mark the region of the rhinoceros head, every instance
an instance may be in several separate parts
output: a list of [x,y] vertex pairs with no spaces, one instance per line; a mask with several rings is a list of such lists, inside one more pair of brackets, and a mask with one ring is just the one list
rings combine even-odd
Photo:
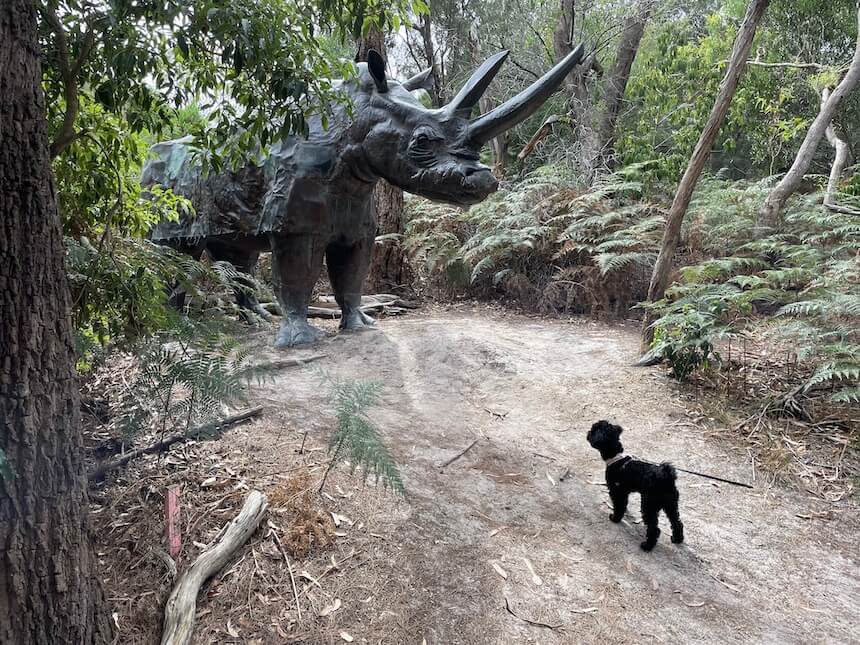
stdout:
[[439,109],[427,109],[409,92],[423,85],[430,70],[399,84],[386,78],[384,61],[376,51],[370,51],[367,64],[360,64],[358,84],[363,100],[356,101],[353,132],[355,144],[361,147],[361,157],[367,170],[406,191],[437,201],[466,205],[478,203],[497,189],[498,183],[488,167],[480,162],[479,153],[483,144],[531,115],[555,91],[582,56],[582,46],[579,46],[545,75],[519,94],[483,115],[473,119],[470,114],[508,55],[507,50],[492,56],[480,66],[450,103]]

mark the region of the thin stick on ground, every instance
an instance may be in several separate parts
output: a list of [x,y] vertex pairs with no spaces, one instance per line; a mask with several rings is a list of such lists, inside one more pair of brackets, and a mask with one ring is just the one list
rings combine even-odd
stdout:
[[302,615],[299,597],[295,580],[289,558],[277,532],[273,528],[272,533],[287,565],[292,588],[296,604],[298,623],[302,625]]
[[469,446],[453,457],[448,460],[439,467],[443,469],[450,465],[459,459],[475,446],[479,442],[476,438]]
[[564,626],[560,624],[553,625],[529,619],[522,616],[514,612],[510,604],[509,599],[505,595],[505,607],[508,613],[517,618],[525,622],[534,626],[546,628],[553,630],[559,629]]
[[166,603],[164,626],[161,645],[187,645],[191,640],[194,625],[197,595],[203,583],[222,569],[238,548],[246,542],[258,527],[267,510],[267,497],[259,491],[252,489],[239,514],[227,525],[222,537],[214,546],[204,551],[181,577]]
[[205,424],[184,433],[175,434],[144,448],[133,450],[120,457],[97,468],[89,474],[88,478],[90,485],[100,482],[108,472],[114,470],[143,455],[165,451],[174,444],[216,434],[233,425],[260,415],[264,407],[256,407],[246,411],[226,418],[222,420]]

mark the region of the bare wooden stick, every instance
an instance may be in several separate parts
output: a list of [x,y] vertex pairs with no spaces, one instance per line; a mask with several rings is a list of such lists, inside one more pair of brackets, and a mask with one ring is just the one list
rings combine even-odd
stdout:
[[322,354],[317,354],[302,358],[291,358],[275,361],[267,364],[263,364],[260,366],[268,369],[280,369],[297,366],[300,366],[319,360],[328,356],[328,355],[324,353]]
[[539,627],[547,628],[551,630],[556,630],[562,628],[563,624],[555,624],[555,625],[533,620],[515,613],[511,606],[509,599],[505,595],[505,610],[513,616],[531,625]]
[[238,516],[227,525],[219,542],[202,553],[186,572],[181,576],[166,604],[164,626],[161,645],[186,645],[191,642],[195,616],[197,595],[203,583],[220,570],[229,560],[235,551],[244,544],[258,527],[267,510],[267,497],[259,491],[253,489],[248,496]]
[[479,442],[476,438],[469,446],[441,465],[440,468],[444,468],[450,465],[464,455],[473,447]]
[[219,432],[235,424],[260,415],[264,407],[256,407],[225,419],[200,426],[185,433],[179,433],[168,437],[149,446],[133,450],[116,459],[97,468],[89,474],[88,479],[91,485],[102,480],[107,473],[126,464],[130,461],[142,455],[165,451],[173,444],[195,439],[204,436]]

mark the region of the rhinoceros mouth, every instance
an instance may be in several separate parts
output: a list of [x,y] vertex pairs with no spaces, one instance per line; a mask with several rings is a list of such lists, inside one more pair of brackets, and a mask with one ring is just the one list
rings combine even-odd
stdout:
[[466,174],[456,173],[448,173],[436,182],[420,182],[409,191],[434,201],[459,205],[472,205],[480,202],[498,189],[498,181],[488,168],[476,168],[469,170]]

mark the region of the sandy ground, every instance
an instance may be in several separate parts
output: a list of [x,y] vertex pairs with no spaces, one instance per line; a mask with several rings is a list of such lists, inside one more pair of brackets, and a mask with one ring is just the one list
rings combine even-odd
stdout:
[[[567,322],[523,317],[482,308],[464,307],[383,320],[376,331],[332,336],[313,349],[287,352],[293,356],[327,352],[316,365],[339,377],[381,380],[384,398],[372,414],[401,468],[409,497],[406,502],[362,488],[341,472],[339,482],[353,482],[357,494],[344,494],[341,510],[362,521],[337,553],[361,551],[364,566],[353,568],[336,593],[344,608],[329,617],[326,633],[302,642],[341,642],[340,630],[363,642],[447,644],[575,643],[860,643],[860,571],[856,511],[849,505],[825,514],[819,500],[768,483],[767,473],[757,472],[753,491],[681,474],[678,481],[687,542],[679,547],[669,543],[667,522],[657,548],[647,555],[638,548],[644,533],[634,495],[625,523],[611,524],[601,461],[584,439],[591,422],[606,417],[626,427],[623,439],[627,453],[748,482],[754,475],[747,448],[729,435],[689,424],[681,397],[659,369],[633,368],[638,341],[635,328],[583,321]],[[283,373],[274,382],[255,387],[251,403],[266,404],[283,424],[268,442],[266,426],[244,432],[248,451],[265,455],[267,463],[294,460],[299,433],[309,431],[309,445],[324,446],[332,423],[317,372],[309,367]],[[477,440],[473,448],[445,469],[439,465]],[[284,356],[261,346],[261,358]]]

